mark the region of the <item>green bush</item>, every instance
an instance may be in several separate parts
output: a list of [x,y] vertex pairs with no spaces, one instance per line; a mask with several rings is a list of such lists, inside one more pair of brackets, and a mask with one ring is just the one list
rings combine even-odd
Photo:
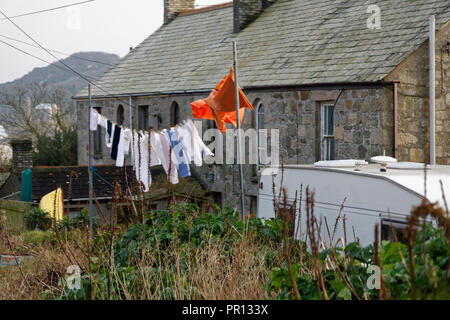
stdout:
[[[349,243],[344,250],[340,248],[334,248],[338,263],[338,268],[353,288],[356,295],[350,290],[349,285],[345,284],[336,269],[326,269],[326,260],[328,256],[334,264],[331,249],[324,250],[319,253],[318,260],[321,269],[321,273],[327,293],[329,299],[346,300],[360,298],[377,299],[379,291],[375,289],[368,289],[367,282],[372,273],[368,266],[374,265],[373,256],[373,246],[362,247],[357,243]],[[415,242],[413,250],[414,256],[414,282],[417,298],[428,299],[450,299],[450,279],[448,271],[450,250],[441,228],[435,228],[430,224],[426,226],[425,233],[421,229]],[[412,299],[412,287],[409,269],[409,257],[406,245],[399,243],[392,243],[388,241],[382,241],[379,250],[380,261],[384,284],[385,298],[390,299]],[[266,287],[268,295],[276,299],[295,299],[287,266],[274,268]],[[300,272],[304,266],[297,264],[292,265],[295,281],[302,299],[320,299],[320,294],[317,285],[317,279],[313,273]],[[347,259],[344,267],[344,255]]]
[[[282,242],[281,221],[271,220],[264,221],[253,217],[243,222],[233,209],[227,208],[223,213],[217,206],[215,213],[207,212],[201,213],[195,204],[178,203],[170,210],[152,212],[147,215],[145,222],[131,226],[115,243],[113,248],[114,256],[114,277],[122,282],[120,286],[116,280],[112,281],[111,295],[112,299],[124,299],[123,285],[129,292],[138,291],[142,288],[142,281],[147,281],[146,285],[151,287],[151,290],[159,290],[166,299],[172,299],[174,292],[173,286],[178,275],[174,262],[172,267],[168,267],[162,270],[158,266],[158,262],[154,265],[146,265],[144,269],[139,263],[144,251],[170,252],[173,247],[181,248],[183,274],[189,274],[188,260],[193,248],[200,248],[204,246],[213,244],[217,241],[225,245],[225,251],[231,253],[244,233],[258,241],[265,252],[265,263],[272,266],[274,253],[268,249],[267,245]],[[104,297],[108,289],[108,280],[110,268],[98,262],[98,258],[94,257],[91,264],[92,275],[97,281],[94,295]],[[66,289],[66,294],[60,298],[77,299],[89,299],[92,293],[91,282],[88,274],[84,273],[81,280],[82,290],[72,290]],[[187,298],[201,298],[201,293],[183,277],[183,285]],[[109,233],[97,234],[94,240],[95,246],[101,248],[101,244],[108,240]],[[170,254],[164,258],[170,259]]]
[[30,230],[34,230],[36,229],[45,231],[47,230],[51,227],[53,220],[48,212],[44,211],[39,208],[36,207],[31,210],[29,214],[24,216],[24,221],[26,228]]

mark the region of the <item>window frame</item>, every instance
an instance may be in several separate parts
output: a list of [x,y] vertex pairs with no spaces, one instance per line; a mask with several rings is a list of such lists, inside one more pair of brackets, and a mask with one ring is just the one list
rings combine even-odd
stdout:
[[170,112],[170,126],[173,127],[180,123],[180,109],[179,104],[175,101],[173,101],[171,105]]
[[124,108],[122,104],[119,104],[117,108],[116,116],[116,120],[119,125],[123,125],[125,120],[124,112]]
[[[321,160],[335,160],[335,114],[335,107],[333,103],[328,102],[324,102],[320,104],[320,154]],[[330,128],[329,117],[330,114],[329,109],[332,108],[332,133],[327,132]]]
[[141,130],[146,131],[149,127],[150,126],[149,119],[149,105],[139,105],[138,108],[138,130]]
[[[265,110],[263,102],[259,100],[256,105],[255,122],[255,128],[257,132],[257,165],[256,163],[257,172],[260,172],[261,170],[264,166],[265,165],[261,163],[261,150],[265,150],[268,148],[262,148],[260,139],[259,130],[264,130],[265,128]],[[262,116],[262,124],[261,121],[261,114]],[[262,108],[262,112],[260,111]]]

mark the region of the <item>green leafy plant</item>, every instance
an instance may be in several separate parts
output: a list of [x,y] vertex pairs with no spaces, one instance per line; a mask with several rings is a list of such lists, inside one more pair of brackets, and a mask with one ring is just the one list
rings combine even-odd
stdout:
[[51,227],[53,220],[48,212],[44,211],[37,207],[32,209],[28,215],[24,216],[24,222],[27,229],[32,230],[36,229],[45,231],[47,230]]

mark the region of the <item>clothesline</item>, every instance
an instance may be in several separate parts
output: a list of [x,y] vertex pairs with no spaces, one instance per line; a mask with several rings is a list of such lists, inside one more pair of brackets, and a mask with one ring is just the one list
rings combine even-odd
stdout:
[[133,168],[136,174],[137,180],[142,183],[144,192],[148,191],[152,181],[151,176],[150,167],[158,165],[162,165],[171,183],[175,184],[179,182],[178,177],[178,173],[182,179],[191,175],[189,163],[193,162],[197,166],[201,166],[205,155],[214,155],[203,142],[191,119],[185,120],[181,123],[169,129],[165,129],[161,131],[140,131],[122,126],[110,120],[95,110],[91,109],[89,128],[92,131],[96,131],[99,125],[106,129],[105,140],[106,145],[110,150],[111,159],[116,160],[116,167],[123,167],[125,156],[129,153],[131,144],[133,150]]

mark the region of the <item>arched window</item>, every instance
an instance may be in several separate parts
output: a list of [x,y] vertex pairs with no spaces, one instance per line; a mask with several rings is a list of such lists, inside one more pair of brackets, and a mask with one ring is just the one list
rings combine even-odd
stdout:
[[124,121],[124,109],[122,105],[119,105],[117,111],[117,122],[119,125],[123,125]]
[[262,102],[260,101],[259,101],[256,108],[257,110],[257,129],[264,129],[264,106]]
[[256,124],[255,126],[258,133],[257,134],[257,146],[258,164],[257,166],[258,170],[265,164],[265,160],[267,156],[267,141],[261,141],[260,138],[261,138],[260,131],[261,130],[265,129],[264,116],[264,106],[262,102],[259,100],[256,104]]
[[180,112],[178,103],[174,101],[172,104],[171,109],[171,126],[173,126],[177,125],[180,121]]

